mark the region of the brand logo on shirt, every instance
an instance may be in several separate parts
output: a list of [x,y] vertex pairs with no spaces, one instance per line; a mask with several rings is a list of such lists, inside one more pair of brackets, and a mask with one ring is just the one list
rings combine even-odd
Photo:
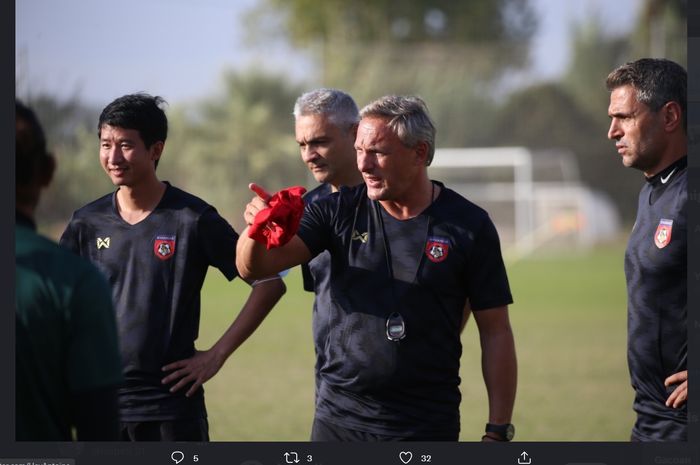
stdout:
[[368,239],[368,232],[360,233],[356,230],[353,230],[351,238],[351,240],[358,240],[362,242],[362,243],[366,243]]
[[162,260],[167,260],[175,253],[176,236],[157,236],[154,242],[154,246],[153,250],[156,257]]
[[664,178],[662,175],[660,178],[662,184],[666,184],[673,174],[675,172],[676,168],[675,168]]
[[670,242],[672,234],[672,230],[673,220],[665,219],[661,219],[654,235],[654,242],[657,247],[661,249],[668,245]]
[[434,236],[428,238],[425,249],[425,253],[428,259],[435,263],[439,263],[443,261],[447,258],[449,250],[449,246],[450,242],[448,238]]
[[108,249],[110,246],[110,237],[102,238],[97,237],[96,241],[96,245],[98,250],[104,248]]

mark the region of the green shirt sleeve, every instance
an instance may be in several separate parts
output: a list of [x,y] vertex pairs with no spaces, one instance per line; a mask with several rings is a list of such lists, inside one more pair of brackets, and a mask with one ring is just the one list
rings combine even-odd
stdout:
[[116,325],[111,290],[106,280],[96,267],[85,263],[85,270],[81,275],[80,281],[76,284],[71,297],[69,321],[70,342],[68,348],[67,365],[68,381],[72,391],[76,391],[121,384],[123,380],[120,360]]

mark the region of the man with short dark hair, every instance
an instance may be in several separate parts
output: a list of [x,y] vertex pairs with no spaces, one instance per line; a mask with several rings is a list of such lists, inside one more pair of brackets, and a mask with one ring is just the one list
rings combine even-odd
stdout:
[[[471,304],[480,333],[483,356],[483,373],[489,397],[489,417],[483,441],[507,441],[513,437],[511,418],[516,386],[516,364],[514,344],[507,307],[512,301],[496,229],[485,211],[438,182],[429,180],[427,169],[435,151],[435,129],[423,100],[413,97],[386,96],[363,108],[355,142],[356,162],[365,184],[341,190],[307,205],[298,231],[286,244],[270,250],[247,235],[248,229],[240,236],[237,248],[237,266],[242,276],[259,277],[305,262],[326,250],[330,255],[329,296],[324,313],[326,359],[319,372],[312,441],[458,440],[460,428],[459,405],[461,400],[459,370],[462,347],[460,337],[467,301]],[[259,194],[247,206],[243,217],[249,225],[259,226],[255,219],[259,212],[268,213],[267,196],[258,185],[250,185]]]
[[96,263],[105,274],[113,288],[126,385],[119,391],[121,436],[125,440],[207,441],[209,437],[202,385],[219,371],[228,357],[256,329],[286,290],[278,275],[254,282],[251,294],[235,321],[209,350],[195,350],[200,318],[200,292],[209,265],[216,267],[230,280],[236,277],[235,256],[236,233],[210,204],[157,178],[156,167],[163,152],[167,133],[167,119],[161,107],[163,99],[145,94],[121,96],[104,108],[99,119],[100,163],[117,190],[89,204],[75,212],[61,239],[61,244]]
[[645,58],[620,66],[608,75],[606,82],[610,95],[608,114],[611,119],[608,138],[614,140],[624,166],[642,170],[646,179],[639,196],[637,217],[628,244],[625,256],[628,302],[628,362],[632,385],[635,391],[634,409],[638,416],[632,431],[632,441],[687,441],[687,397],[688,393],[687,348],[687,87],[687,73],[681,66],[669,60]]
[[34,111],[16,101],[16,216],[15,239],[16,283],[15,301],[16,323],[16,390],[16,439],[21,441],[114,440],[118,439],[116,390],[122,381],[114,311],[109,286],[99,271],[87,261],[75,256],[51,241],[37,234],[34,216],[41,190],[50,184],[55,168],[55,158],[47,152],[44,133]]

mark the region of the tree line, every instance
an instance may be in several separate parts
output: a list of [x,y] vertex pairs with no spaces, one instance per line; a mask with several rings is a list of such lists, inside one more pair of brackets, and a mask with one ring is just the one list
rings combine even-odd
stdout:
[[[561,79],[509,89],[508,78],[528,66],[530,43],[538,24],[531,5],[523,0],[428,1],[362,0],[358,2],[299,0],[262,0],[245,18],[252,44],[265,44],[265,39],[280,38],[311,54],[315,68],[304,83],[294,83],[281,73],[252,69],[227,71],[222,78],[223,90],[203,100],[167,109],[171,129],[158,175],[211,202],[240,230],[240,214],[250,196],[246,184],[253,180],[275,189],[295,184],[309,185],[309,179],[296,149],[292,111],[294,101],[301,92],[320,86],[338,87],[352,94],[360,106],[386,93],[417,94],[426,100],[437,125],[437,147],[525,146],[534,150],[556,148],[569,149],[578,159],[583,182],[611,197],[626,221],[632,222],[640,181],[638,173],[623,169],[611,143],[606,140],[608,95],[603,84],[606,74],[619,64],[659,51],[659,42],[663,43],[661,54],[686,66],[685,7],[685,0],[646,0],[636,27],[628,36],[605,35],[596,15],[583,19],[572,29],[571,60]],[[59,160],[58,178],[40,205],[43,228],[55,237],[76,208],[113,188],[99,165],[96,122],[100,109],[87,106],[77,97],[62,101],[46,94],[28,98],[45,125],[49,142]]]

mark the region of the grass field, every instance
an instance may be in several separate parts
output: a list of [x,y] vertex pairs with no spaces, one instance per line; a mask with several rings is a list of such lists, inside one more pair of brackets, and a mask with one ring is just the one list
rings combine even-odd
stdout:
[[[518,391],[513,421],[517,429],[517,439],[523,441],[627,441],[634,417],[631,408],[633,396],[626,367],[626,306],[623,261],[624,248],[621,243],[600,248],[585,254],[525,259],[507,265],[515,303],[509,308],[515,336],[519,367]],[[219,374],[205,385],[211,437],[215,441],[308,441],[313,413],[314,359],[311,332],[312,294],[301,291],[301,274],[295,269],[285,278],[287,293],[258,330],[228,361]],[[487,417],[487,399],[480,368],[480,352],[476,325],[470,321],[463,335],[462,378],[462,441],[471,441],[480,439]],[[248,293],[248,286],[238,279],[229,284],[217,270],[210,270],[203,292],[203,317],[198,348],[208,348],[231,322]]]

